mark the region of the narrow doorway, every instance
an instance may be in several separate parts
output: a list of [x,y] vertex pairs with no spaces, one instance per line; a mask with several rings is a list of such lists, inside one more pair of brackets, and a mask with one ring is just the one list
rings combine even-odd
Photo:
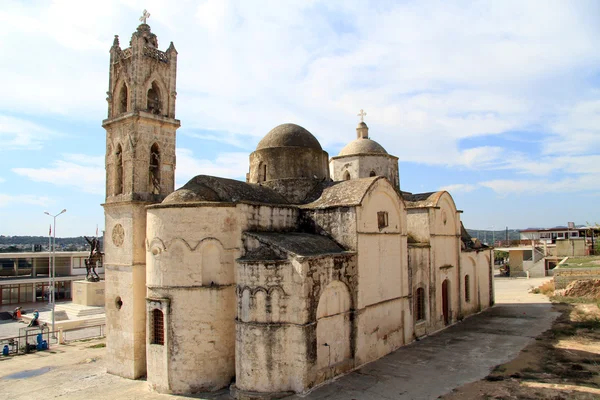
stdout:
[[448,289],[449,284],[448,279],[445,279],[442,284],[442,304],[443,316],[445,325],[448,325],[450,321],[450,308],[449,287]]

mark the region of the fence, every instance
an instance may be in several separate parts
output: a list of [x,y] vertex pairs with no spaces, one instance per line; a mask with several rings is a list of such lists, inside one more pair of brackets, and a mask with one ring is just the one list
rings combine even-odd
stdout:
[[6,355],[11,354],[26,354],[31,352],[50,349],[50,345],[59,343],[63,344],[71,341],[101,337],[105,337],[105,324],[101,324],[64,331],[60,330],[51,332],[47,326],[26,328],[21,328],[18,336],[4,338],[0,339],[0,354]]
[[27,327],[19,329],[19,336],[4,338],[0,339],[0,350],[3,355],[24,353],[28,353],[36,351],[49,349],[51,343],[56,343],[56,339],[51,337],[50,334],[56,332],[51,332],[47,326],[41,326],[37,327]]
[[105,324],[95,325],[86,327],[71,329],[67,331],[62,332],[62,343],[77,340],[101,337],[105,337]]

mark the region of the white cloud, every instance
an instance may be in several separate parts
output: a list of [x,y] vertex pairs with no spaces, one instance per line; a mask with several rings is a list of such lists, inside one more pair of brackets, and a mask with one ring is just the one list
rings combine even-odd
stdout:
[[0,177],[0,183],[2,183],[6,181],[4,178]]
[[[600,150],[600,93],[586,81],[600,64],[597,23],[598,4],[551,1],[541,8],[533,3],[514,1],[464,4],[440,3],[373,3],[369,8],[360,2],[334,1],[239,2],[210,0],[202,2],[108,1],[96,4],[92,13],[83,1],[60,1],[41,3],[14,2],[3,8],[0,20],[5,28],[0,33],[0,51],[11,56],[0,59],[0,75],[12,77],[3,83],[4,96],[0,97],[0,109],[34,115],[61,115],[98,121],[106,113],[105,92],[108,86],[108,54],[113,34],[119,34],[121,46],[126,47],[143,7],[153,13],[149,22],[164,50],[172,39],[179,51],[177,117],[183,121],[182,134],[225,143],[242,148],[249,135],[258,139],[279,123],[296,122],[313,132],[327,149],[355,138],[356,111],[365,108],[371,136],[402,161],[512,172],[540,177],[564,168],[575,174],[590,173],[576,158],[582,154],[592,155]],[[195,159],[189,150],[178,149],[177,179],[179,184],[199,173],[242,178],[247,170],[247,153],[232,153],[232,160],[206,160],[206,153]],[[531,151],[510,151],[494,145],[480,145],[464,150],[458,145],[466,139],[503,134],[508,131],[521,131],[524,140],[531,140]],[[18,169],[22,175],[62,185],[58,168],[96,167],[66,158],[45,169]],[[44,131],[5,133],[0,119],[0,140],[24,147],[40,147]],[[79,181],[76,186],[95,193],[104,191],[99,177],[95,183]],[[229,134],[194,133],[197,128]],[[40,70],[39,60],[52,60]],[[530,155],[540,153],[544,156],[533,159]]]
[[182,148],[177,148],[176,188],[182,186],[190,179],[198,175],[209,175],[243,180],[248,169],[248,153],[222,153],[218,155],[214,161],[194,158],[192,150]]
[[65,154],[62,160],[57,160],[52,163],[52,166],[43,168],[13,168],[12,171],[17,174],[28,178],[36,182],[41,182],[50,183],[59,186],[72,187],[84,192],[95,194],[104,194],[105,186],[105,180],[104,157],[100,156],[92,156],[81,154]]
[[477,189],[478,186],[473,184],[450,184],[452,185],[447,185],[439,189],[441,191],[445,190],[451,193],[462,192],[467,192],[465,193],[471,192]]
[[46,206],[53,203],[49,198],[44,196],[30,195],[12,195],[0,193],[0,207],[5,207],[10,205],[19,204],[26,204],[33,205]]
[[27,120],[22,119],[0,114],[0,140],[2,143],[2,148],[6,150],[22,149],[35,150],[42,148],[43,142],[51,139],[59,135],[59,134],[50,129],[44,127],[40,125]]
[[524,180],[502,179],[480,182],[479,185],[489,188],[503,196],[524,194],[528,195],[535,194],[555,194],[573,192],[592,192],[597,191],[600,186],[600,175],[594,175],[590,174],[553,180],[552,179],[536,180]]

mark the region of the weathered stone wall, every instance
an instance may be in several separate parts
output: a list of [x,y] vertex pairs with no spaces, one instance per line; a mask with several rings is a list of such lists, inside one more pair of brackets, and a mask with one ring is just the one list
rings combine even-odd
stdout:
[[[460,276],[462,289],[460,294],[459,294],[461,302],[461,314],[459,318],[475,313],[481,310],[481,307],[478,274],[480,272],[477,266],[476,253],[470,254],[461,252],[460,259],[461,269],[461,274]],[[465,278],[467,275],[469,279],[467,283]]]
[[[406,227],[403,204],[396,193],[386,180],[378,180],[363,199],[362,206],[357,209],[359,287],[357,306],[360,309],[366,306],[408,295]],[[387,213],[387,226],[379,227],[378,214],[381,212]]]
[[146,374],[145,342],[145,302],[146,290],[145,286],[146,274],[144,243],[145,235],[145,212],[144,203],[115,203],[105,206],[105,225],[107,229],[107,239],[104,244],[105,252],[104,262],[106,287],[105,293],[106,297],[107,347],[107,371],[133,380]]
[[[237,389],[247,392],[302,392],[322,381],[340,373],[340,365],[346,366],[344,370],[352,369],[353,363],[342,355],[342,361],[330,365],[319,365],[319,336],[319,326],[341,317],[342,328],[345,320],[350,321],[348,311],[336,312],[327,307],[320,320],[318,312],[321,297],[327,287],[336,282],[346,288],[352,305],[357,299],[349,293],[356,293],[356,260],[353,254],[313,257],[301,257],[293,260],[265,261],[242,259],[238,260],[238,311],[236,361],[237,376],[236,381]],[[255,238],[245,236],[245,246],[248,252],[257,249],[260,245]],[[325,330],[335,334],[338,341],[340,337],[340,331]],[[347,334],[353,334],[355,328],[341,330]],[[338,348],[331,342],[330,347]]]
[[[431,323],[431,315],[437,315],[437,311],[435,299],[436,283],[436,274],[432,272],[430,260],[431,249],[429,243],[408,244],[409,273],[411,284],[411,290],[410,309],[414,327],[414,336],[419,337],[429,334],[434,331],[434,327]],[[423,288],[425,293],[424,303],[425,301],[425,318],[421,320],[417,320],[416,311],[416,292],[418,288]]]
[[290,231],[297,228],[299,213],[298,209],[292,206],[274,206],[247,204],[241,203],[237,205],[240,213],[240,231]]
[[[106,199],[107,203],[128,200],[159,202],[174,190],[175,146],[175,132],[179,125],[162,117],[143,112],[138,116],[133,116],[117,121],[104,123],[107,133],[107,142],[105,163],[106,167]],[[160,191],[158,195],[152,193],[154,187],[149,180],[151,148],[155,143],[158,147],[160,154]],[[122,160],[122,178],[117,178],[117,160],[120,156]],[[122,191],[119,195],[117,187],[119,180],[122,180]]]
[[302,210],[301,219],[301,225],[303,230],[314,233],[329,236],[346,249],[354,251],[358,250],[357,233],[357,219],[355,207],[337,207],[325,209]]
[[361,155],[343,156],[334,157],[330,160],[329,167],[330,171],[330,175],[334,181],[340,181],[344,180],[347,172],[351,179],[364,178],[372,176],[383,176],[387,178],[397,190],[399,187],[398,159],[394,156],[383,154],[365,154]]
[[[329,179],[329,171],[327,167],[328,161],[328,154],[324,151],[319,149],[307,147],[270,147],[257,150],[250,155],[250,162],[249,183],[261,183],[272,180],[296,178],[314,178],[320,180],[325,179]],[[265,164],[267,173],[265,178],[263,173]]]
[[567,256],[571,257],[578,256],[585,256],[587,248],[586,245],[586,241],[584,238],[580,238],[576,239],[570,238],[571,239],[556,240],[556,253],[559,257],[563,257]]
[[365,307],[358,311],[357,320],[357,330],[355,364],[358,366],[375,360],[393,351],[412,340],[412,328],[413,324],[410,320],[410,314],[408,298],[397,298],[392,300]]
[[600,268],[566,268],[556,267],[554,270],[554,278],[555,289],[563,289],[567,287],[570,282],[577,280],[600,279]]
[[[170,307],[165,314],[165,345],[151,344],[149,336],[147,348],[148,382],[152,389],[165,393],[190,393],[216,390],[228,386],[235,375],[235,321],[236,307],[235,284],[224,285],[165,287],[148,287],[148,299],[169,299]],[[153,307],[149,304],[148,313],[152,313]],[[153,327],[149,325],[148,330],[149,335]]]
[[428,243],[430,240],[430,236],[429,219],[430,217],[428,208],[407,208],[407,230],[412,240],[418,243]]
[[301,203],[318,182],[329,179],[328,160],[328,154],[324,151],[319,149],[306,147],[271,147],[257,150],[250,155],[250,171],[248,175],[248,182],[264,184],[281,194],[292,203],[297,204]]
[[[245,217],[235,205],[217,207],[206,204],[193,207],[174,207],[156,206],[148,209],[147,277],[148,295],[149,299],[167,299],[170,303],[165,321],[171,321],[165,327],[165,345],[148,344],[148,383],[157,391],[169,393],[186,393],[204,390],[215,390],[227,386],[235,375],[235,325],[236,305],[234,259],[238,256],[241,239],[240,225],[245,224]],[[147,310],[149,316],[153,309],[151,303]]]

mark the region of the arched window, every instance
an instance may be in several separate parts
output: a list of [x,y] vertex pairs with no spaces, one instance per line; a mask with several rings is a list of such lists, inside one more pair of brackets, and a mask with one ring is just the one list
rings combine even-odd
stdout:
[[125,113],[127,112],[128,104],[128,95],[127,86],[123,83],[120,90],[118,100],[118,113],[120,114]]
[[161,190],[160,164],[160,153],[158,145],[154,143],[151,148],[150,152],[149,171],[149,192],[153,194],[160,194]]
[[266,164],[262,164],[262,180],[263,182],[267,180],[267,166]]
[[123,170],[122,149],[120,144],[116,147],[115,160],[115,164],[114,195],[123,194]]
[[154,114],[161,114],[161,110],[160,91],[156,82],[153,82],[150,88],[147,93],[147,111]]
[[153,309],[151,317],[152,317],[152,326],[151,324],[152,329],[150,341],[151,344],[164,345],[164,325],[163,312],[158,309]]
[[418,321],[425,320],[425,290],[422,288],[417,288],[415,295],[415,312],[416,320]]
[[376,172],[375,171],[371,171],[369,176],[371,177],[375,177],[376,176]]
[[465,275],[464,281],[465,287],[465,300],[466,302],[470,302],[470,279],[469,275]]
[[345,180],[350,180],[350,173],[347,171],[345,171],[343,178]]

